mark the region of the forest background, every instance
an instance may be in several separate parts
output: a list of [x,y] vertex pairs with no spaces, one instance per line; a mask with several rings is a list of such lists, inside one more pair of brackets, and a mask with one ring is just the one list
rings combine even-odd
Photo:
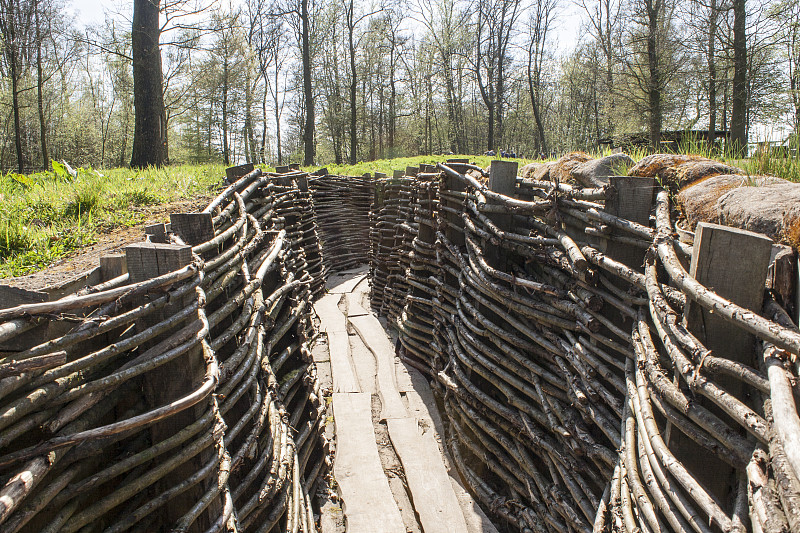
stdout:
[[[658,150],[663,130],[729,131],[737,149],[756,139],[772,138],[790,145],[800,122],[800,0],[389,0],[136,0],[118,3],[59,0],[0,0],[0,128],[0,169],[22,172],[49,167],[52,159],[98,168],[172,163],[344,163],[422,154],[473,153],[502,149],[528,158],[553,157],[574,149],[596,151],[603,143],[627,133],[641,133]],[[137,158],[135,143],[135,96],[136,38],[148,8],[151,20],[149,34],[160,45],[151,56],[159,60],[162,106],[156,110],[160,152],[153,160],[151,148]]]

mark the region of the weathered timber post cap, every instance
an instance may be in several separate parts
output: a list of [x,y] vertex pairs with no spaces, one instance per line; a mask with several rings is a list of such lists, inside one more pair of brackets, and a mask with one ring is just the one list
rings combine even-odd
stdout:
[[290,169],[289,166],[276,166],[275,169],[275,173],[282,174],[289,172]]
[[494,160],[491,164],[490,168],[489,187],[492,191],[508,196],[513,196],[515,191],[518,166],[517,162]]
[[214,237],[213,218],[210,213],[174,213],[170,215],[170,220],[172,232],[183,240],[187,245],[194,246],[206,242]]
[[145,226],[145,234],[146,238],[149,242],[158,243],[167,243],[168,241],[166,231],[166,227],[164,223],[158,223]]
[[404,171],[402,170],[394,170],[393,173],[393,178],[395,179],[402,178],[404,175]]
[[246,163],[244,164],[230,167],[226,168],[226,182],[231,183],[248,174],[254,170],[254,163]]

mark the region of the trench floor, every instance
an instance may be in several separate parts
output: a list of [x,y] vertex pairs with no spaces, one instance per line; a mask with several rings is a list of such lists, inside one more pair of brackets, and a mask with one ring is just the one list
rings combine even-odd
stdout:
[[444,451],[442,421],[432,392],[424,376],[399,360],[384,324],[369,309],[367,271],[366,267],[330,275],[326,294],[313,305],[320,322],[321,340],[313,351],[323,388],[328,389],[328,432],[334,444],[333,472],[328,484],[328,497],[322,507],[321,525],[323,533],[498,533],[495,528],[467,491]]

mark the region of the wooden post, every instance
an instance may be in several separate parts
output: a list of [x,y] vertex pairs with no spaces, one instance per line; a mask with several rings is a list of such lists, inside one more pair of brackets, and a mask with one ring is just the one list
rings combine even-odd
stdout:
[[[448,240],[457,246],[464,246],[465,242],[463,231],[459,231],[455,228],[464,228],[463,221],[459,215],[448,212],[443,212],[443,218],[448,224],[445,228],[444,233]],[[443,190],[454,192],[463,192],[467,189],[465,183],[459,179],[443,174],[442,179]],[[463,207],[463,203],[441,197],[442,204],[449,208],[461,210]],[[469,169],[459,164],[451,164],[450,167],[455,171],[462,174]]]
[[[516,180],[518,168],[518,162],[494,160],[490,165],[489,189],[494,192],[510,197],[516,197]],[[488,242],[483,243],[485,249],[487,262],[492,266],[500,270],[506,270],[507,266],[507,254],[505,254],[501,247],[493,245]],[[513,223],[513,215],[509,214],[490,214],[489,217],[497,226],[501,231],[511,231]]]
[[99,260],[101,272],[101,278],[104,282],[115,278],[127,272],[128,272],[126,259],[124,254],[109,254],[111,255],[101,256]]
[[297,184],[299,191],[304,192],[308,192],[309,189],[308,184],[308,176],[306,175],[301,175],[303,176],[298,176],[295,180]]
[[[770,259],[773,241],[763,235],[744,230],[701,222],[696,230],[690,270],[690,275],[705,286],[738,305],[758,313],[762,308],[766,277]],[[687,300],[684,316],[687,328],[710,350],[721,357],[754,366],[755,339],[751,334],[702,308],[691,300]],[[698,446],[683,434],[673,431],[669,445],[691,473],[717,497],[720,503],[732,502],[736,497],[730,493],[735,484],[736,471]],[[744,388],[739,380],[722,377],[716,380],[721,387],[740,399],[746,401]],[[724,414],[709,403],[700,399],[700,403],[725,418]]]
[[468,164],[470,159],[466,158],[450,158],[452,159],[447,159],[446,162],[449,166],[452,164]]
[[[205,373],[205,363],[202,349],[199,345],[175,359],[143,375],[141,379],[143,394],[147,408],[152,409],[165,405],[193,391],[202,383]],[[138,243],[126,247],[125,252],[131,283],[136,283],[168,273],[188,265],[192,259],[191,246],[150,243]],[[169,504],[156,511],[159,515],[158,521],[166,531],[197,502],[211,483],[216,482],[213,475],[206,482],[198,484],[171,500]],[[151,441],[155,444],[172,436],[196,420],[206,408],[207,402],[202,403],[150,426]],[[158,483],[153,487],[154,495],[197,472],[214,452],[212,445],[209,450],[196,456],[171,473],[168,481]],[[187,305],[196,296],[191,292],[179,301],[172,302],[157,312],[147,316],[137,322],[137,329],[141,331],[170,317],[173,313]],[[216,517],[220,507],[220,501],[212,502],[207,511],[200,516],[193,527],[192,531],[204,531],[213,524],[212,516]],[[149,341],[139,348],[143,351],[155,345],[171,333],[184,327],[186,323],[176,324],[169,332]],[[144,295],[139,304],[146,302],[148,297]]]
[[226,180],[228,183],[232,183],[253,171],[254,167],[253,163],[245,163],[245,164],[226,168]]
[[194,246],[205,242],[215,237],[211,213],[172,213],[170,217],[172,232],[180,237],[187,245]]
[[415,177],[419,172],[419,168],[417,167],[411,166],[407,166],[406,169],[405,175],[411,177]]
[[298,163],[290,163],[288,166],[289,170],[300,170],[300,164]]
[[281,174],[289,172],[289,166],[276,166],[275,168],[275,172],[279,174]]
[[[653,204],[654,192],[656,184],[655,178],[647,177],[613,176],[609,178],[610,183],[609,196],[606,200],[604,210],[610,214],[649,227],[649,219]],[[642,273],[645,250],[626,244],[615,242],[612,234],[606,246],[605,253],[611,258],[624,264]]]
[[145,234],[148,241],[154,243],[167,243],[168,240],[166,232],[166,227],[164,223],[159,223],[145,226]]
[[394,170],[393,173],[393,178],[396,179],[402,178],[404,175],[404,171],[402,170]]
[[[697,225],[690,270],[690,275],[705,286],[738,305],[759,313],[762,308],[766,277],[770,261],[773,241],[764,235],[735,228],[702,222]],[[687,326],[707,347],[729,359],[734,359],[752,366],[756,366],[753,360],[753,336],[719,317],[708,312],[689,300],[686,306],[684,316]]]

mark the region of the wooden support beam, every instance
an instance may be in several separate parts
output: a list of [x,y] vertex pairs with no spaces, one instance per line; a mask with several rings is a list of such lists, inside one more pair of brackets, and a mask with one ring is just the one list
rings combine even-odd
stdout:
[[[496,160],[491,162],[489,181],[489,190],[509,197],[516,198],[516,182],[518,167],[518,162],[513,162]],[[486,258],[488,263],[495,268],[502,270],[507,270],[507,255],[500,247],[484,241],[483,245],[486,252]],[[490,214],[489,217],[501,231],[511,231],[513,227],[513,215],[507,214]]]
[[[144,374],[141,379],[143,397],[148,410],[160,407],[188,394],[202,383],[205,373],[205,363],[202,348],[198,345],[180,356]],[[125,248],[126,260],[130,275],[130,283],[138,283],[182,268],[191,262],[191,246],[149,243],[136,243]],[[169,505],[159,508],[157,521],[152,527],[167,530],[201,498],[214,479],[208,479],[172,499]],[[205,400],[194,407],[151,425],[149,429],[152,443],[158,443],[174,435],[195,421],[208,406]],[[213,447],[187,461],[169,475],[169,481],[162,481],[152,486],[153,496],[197,472],[208,460],[213,451]],[[141,331],[167,319],[180,309],[184,308],[195,295],[191,292],[183,298],[171,302],[163,308],[137,321],[137,330]],[[222,506],[218,497],[194,524],[191,531],[204,531],[212,525]],[[168,332],[142,345],[139,350],[146,350],[162,341],[172,333],[188,325],[196,316],[183,323],[178,323]],[[136,304],[146,303],[148,296],[144,294]]]
[[230,167],[226,168],[226,182],[231,183],[248,174],[254,170],[254,163],[246,163],[244,164]]
[[128,272],[126,258],[125,254],[111,254],[109,255],[101,256],[99,259],[101,278],[103,282],[108,281]]
[[211,239],[215,236],[213,225],[213,216],[209,213],[174,213],[170,215],[172,232],[183,240],[187,245],[194,246],[205,242]]
[[[699,223],[696,230],[690,270],[690,275],[709,289],[738,305],[758,313],[762,307],[765,288],[765,282],[773,244],[772,240],[763,235],[739,229],[707,223]],[[737,326],[711,313],[690,300],[685,307],[684,318],[687,328],[710,350],[719,356],[756,367],[755,354],[755,338]],[[669,445],[691,473],[723,504],[732,502],[736,497],[731,492],[736,485],[736,471],[711,454],[700,448],[686,436],[673,430]],[[716,382],[722,388],[742,400],[747,401],[741,380],[719,377]],[[709,403],[699,398],[700,403],[724,418],[724,414]]]
[[157,243],[167,243],[168,241],[166,230],[166,227],[164,223],[158,223],[145,226],[145,232],[146,238],[148,242]]
[[[653,204],[654,192],[656,185],[655,178],[649,177],[611,176],[610,180],[609,195],[605,203],[605,211],[615,216],[641,224],[649,227],[649,219]],[[624,264],[642,273],[645,249],[639,248],[615,241],[612,233],[607,242],[605,252],[609,257]]]

